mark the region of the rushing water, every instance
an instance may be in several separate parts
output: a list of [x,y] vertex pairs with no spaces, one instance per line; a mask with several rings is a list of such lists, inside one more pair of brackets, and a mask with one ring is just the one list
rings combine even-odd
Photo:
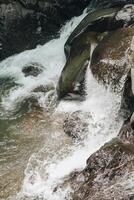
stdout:
[[[42,113],[44,113],[40,119],[45,125],[45,120],[47,125],[43,127],[42,123],[39,123],[40,129],[37,129],[36,133],[41,132],[45,134],[45,139],[39,150],[30,157],[25,170],[25,176],[19,193],[10,199],[22,200],[26,199],[55,200],[59,200],[70,199],[69,194],[72,188],[66,188],[61,191],[53,192],[56,186],[67,176],[73,171],[77,169],[83,169],[86,163],[86,159],[94,152],[98,149],[107,141],[116,136],[122,122],[118,117],[118,112],[120,105],[120,98],[117,94],[113,94],[110,90],[106,90],[103,86],[98,84],[91,74],[90,69],[87,70],[86,79],[86,88],[87,96],[85,101],[80,103],[78,102],[71,102],[61,101],[59,105],[56,106],[55,102],[56,95],[54,90],[46,94],[42,93],[34,93],[33,90],[41,85],[51,85],[56,86],[58,78],[65,63],[64,44],[69,35],[72,31],[85,15],[85,13],[81,16],[73,19],[62,28],[60,38],[51,41],[43,46],[38,46],[35,50],[26,51],[18,55],[11,57],[0,63],[0,79],[4,81],[6,79],[9,85],[7,92],[1,95],[0,114],[1,120],[14,120],[19,117],[29,109],[24,105],[24,111],[20,110],[24,101],[29,98],[34,97],[43,109]],[[84,120],[88,121],[88,132],[84,133],[85,135],[84,140],[80,141],[72,141],[73,139],[64,134],[62,128],[63,118],[70,113],[75,111],[81,111],[85,116]],[[25,77],[22,71],[22,67],[26,64],[32,62],[39,62],[44,68],[43,72],[37,77]],[[34,132],[35,126],[32,125],[38,121],[35,120],[32,124],[29,129],[24,129],[24,126],[20,127],[19,132],[23,132],[23,130],[29,134],[29,132]],[[49,101],[48,96],[51,95],[53,101]],[[50,115],[46,116],[46,108],[48,113],[52,113]],[[28,116],[25,120],[29,124]],[[53,110],[47,108],[53,106]],[[89,116],[87,120],[87,112]],[[31,112],[32,107],[30,107]]]

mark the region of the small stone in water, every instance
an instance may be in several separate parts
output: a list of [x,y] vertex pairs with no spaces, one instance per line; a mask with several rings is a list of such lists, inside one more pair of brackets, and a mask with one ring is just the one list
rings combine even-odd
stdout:
[[22,72],[24,73],[25,77],[29,76],[33,76],[36,77],[43,72],[43,66],[41,64],[37,63],[29,63],[31,64],[27,64],[27,65],[23,67]]

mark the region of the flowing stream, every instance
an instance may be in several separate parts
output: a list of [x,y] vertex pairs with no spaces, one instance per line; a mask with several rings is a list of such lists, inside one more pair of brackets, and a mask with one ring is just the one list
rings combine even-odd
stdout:
[[[85,15],[85,12],[79,17],[74,18],[62,28],[60,38],[52,40],[43,46],[39,46],[33,50],[27,51],[9,58],[0,63],[0,79],[2,83],[6,80],[7,85],[2,87],[4,91],[1,95],[0,112],[0,120],[4,123],[8,121],[9,128],[11,128],[11,124],[16,120],[18,120],[15,129],[12,125],[12,132],[18,130],[17,135],[24,134],[24,138],[31,139],[31,140],[28,144],[29,147],[22,146],[15,154],[21,156],[22,161],[20,165],[24,164],[25,172],[19,189],[20,191],[9,199],[24,200],[36,200],[59,200],[70,199],[69,193],[70,195],[71,188],[65,188],[54,192],[55,187],[59,185],[65,177],[75,170],[82,170],[86,165],[86,161],[89,156],[98,149],[106,142],[117,135],[117,134],[122,122],[118,115],[118,111],[120,107],[120,97],[116,94],[112,93],[109,88],[107,90],[94,79],[89,68],[88,68],[86,76],[86,92],[87,94],[85,102],[65,101],[61,101],[58,105],[56,102],[56,93],[54,89],[46,93],[40,92],[36,93],[32,91],[42,85],[51,85],[55,88],[62,69],[66,61],[64,53],[64,45],[69,35]],[[76,140],[66,135],[63,130],[63,122],[66,117],[67,116],[76,111],[80,111],[77,113],[82,113],[82,120],[88,122],[88,131],[82,133],[83,137],[82,140]],[[35,62],[40,63],[43,67],[43,72],[37,77],[25,77],[22,71],[23,66],[31,62]],[[41,108],[41,113],[38,118],[37,110],[32,116],[33,122],[29,121],[31,116],[29,113],[33,112],[30,99],[33,98],[37,101]],[[40,139],[36,136],[34,143],[38,143],[38,147],[36,150],[35,145],[32,146],[32,139],[29,135],[34,134],[41,135]],[[10,166],[8,160],[6,163],[7,167],[9,165],[8,169],[12,167],[11,163],[15,161],[11,158]],[[0,145],[5,145],[5,136],[2,137]],[[1,128],[1,134],[5,133],[5,129],[4,129],[7,124]],[[18,153],[22,147],[25,152],[21,155]],[[31,152],[27,160],[25,157],[26,152]],[[13,145],[12,148],[8,147],[10,152],[15,149]],[[35,148],[35,151],[30,150]],[[23,122],[23,127],[22,124],[21,119]]]

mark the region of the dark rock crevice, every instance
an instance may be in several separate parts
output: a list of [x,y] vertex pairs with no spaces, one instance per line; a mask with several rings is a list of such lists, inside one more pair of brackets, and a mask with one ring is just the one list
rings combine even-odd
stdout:
[[11,0],[6,1],[2,0],[0,3],[0,60],[1,60],[9,56],[23,51],[29,49],[35,48],[39,44],[43,44],[55,37],[59,37],[59,30],[66,20],[69,20],[71,17],[80,15],[85,7],[89,4],[90,0],[83,1],[84,3],[80,0],[65,1],[51,0],[17,0],[9,1]]

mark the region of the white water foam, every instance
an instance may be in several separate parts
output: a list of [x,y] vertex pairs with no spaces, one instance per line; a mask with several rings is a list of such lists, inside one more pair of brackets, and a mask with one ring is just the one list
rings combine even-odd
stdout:
[[[36,88],[41,85],[53,84],[55,86],[56,84],[62,69],[65,63],[64,46],[65,43],[67,39],[70,34],[85,15],[85,11],[80,17],[75,17],[62,28],[60,38],[52,40],[46,44],[42,46],[38,46],[37,48],[33,50],[29,50],[9,58],[0,63],[0,78],[5,77],[9,77],[14,79],[16,84],[20,85],[11,89],[9,94],[2,97],[1,107],[2,107],[8,111],[15,109],[16,104],[24,99],[33,95],[32,91]],[[31,76],[25,77],[22,71],[23,67],[31,62],[34,63],[40,63],[44,68],[43,73],[42,73],[37,77],[33,77]]]
[[[56,111],[57,112],[72,112],[77,110],[81,110],[83,112],[89,112],[92,116],[89,120],[89,131],[84,143],[80,144],[78,143],[70,147],[62,146],[60,150],[56,152],[53,150],[53,138],[51,146],[49,151],[49,147],[45,147],[38,153],[33,155],[30,160],[28,166],[26,170],[26,174],[22,190],[17,197],[18,200],[20,196],[23,197],[28,197],[28,199],[32,199],[37,198],[45,200],[61,200],[70,199],[71,188],[66,188],[62,191],[52,192],[55,188],[62,180],[65,177],[75,170],[83,169],[86,165],[86,161],[89,156],[98,149],[106,142],[117,135],[122,122],[118,120],[118,111],[120,103],[120,98],[110,92],[97,83],[95,79],[92,76],[92,75],[89,69],[87,72],[87,89],[88,95],[86,101],[82,103],[73,102],[61,102]],[[40,156],[43,152],[47,152],[47,157]],[[62,138],[57,138],[59,143],[62,141]]]
[[[62,137],[57,137],[57,133],[52,133],[51,143],[46,146],[30,158],[27,168],[25,172],[25,177],[21,191],[16,197],[16,200],[21,199],[58,200],[70,199],[69,194],[72,188],[65,188],[64,190],[53,192],[55,188],[62,180],[65,177],[75,170],[83,169],[86,165],[86,159],[106,142],[117,135],[119,129],[122,121],[118,119],[118,112],[120,105],[120,98],[116,95],[107,90],[101,85],[99,85],[93,77],[89,69],[88,68],[86,77],[87,85],[87,97],[86,101],[81,103],[75,102],[66,102],[62,101],[54,113],[61,113],[72,112],[80,110],[84,113],[90,113],[91,117],[89,120],[88,125],[89,132],[84,142],[80,143],[76,143],[72,146],[66,145],[62,145]],[[72,30],[84,16],[84,13],[81,17],[75,18],[65,26],[59,39],[53,40],[43,46],[31,51],[27,51],[17,56],[12,57],[1,63],[0,72],[1,76],[6,76],[7,74],[12,77],[14,77],[17,83],[22,84],[22,87],[20,87],[16,90],[11,91],[8,97],[3,97],[3,106],[9,109],[13,106],[15,102],[20,100],[20,98],[24,98],[29,95],[33,89],[43,83],[45,84],[50,81],[53,81],[55,85],[57,81],[62,68],[65,62],[64,50],[63,50],[65,41]],[[34,62],[40,62],[44,67],[44,71],[38,78],[26,77],[22,74],[21,70],[24,65],[31,61]]]

